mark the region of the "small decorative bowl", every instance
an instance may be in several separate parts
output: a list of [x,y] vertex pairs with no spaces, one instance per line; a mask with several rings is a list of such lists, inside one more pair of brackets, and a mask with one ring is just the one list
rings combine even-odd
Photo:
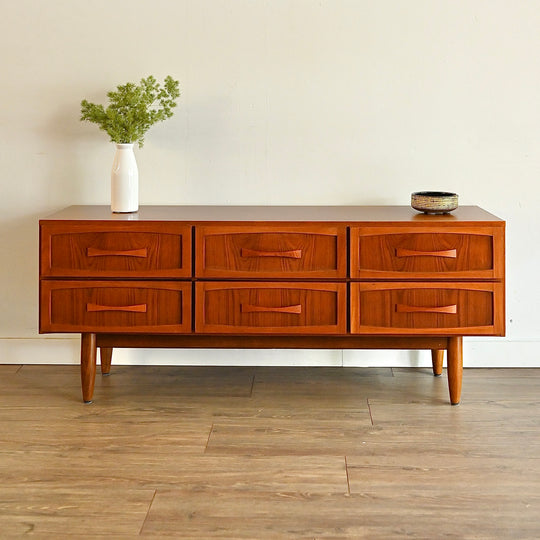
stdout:
[[454,210],[458,207],[458,194],[447,192],[425,191],[426,192],[416,192],[411,194],[411,205],[415,210],[429,214],[443,214],[448,213]]

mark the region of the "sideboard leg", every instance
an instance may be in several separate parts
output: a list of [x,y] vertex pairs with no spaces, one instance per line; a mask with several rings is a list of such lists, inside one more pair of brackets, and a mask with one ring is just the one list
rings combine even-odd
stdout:
[[456,405],[460,403],[461,397],[463,366],[463,338],[459,336],[448,338],[447,363],[447,368],[450,399],[452,405]]
[[81,379],[83,399],[85,403],[91,403],[93,396],[96,371],[96,356],[97,350],[95,333],[83,333],[81,336]]
[[110,373],[112,357],[113,348],[107,347],[100,347],[101,372],[102,375],[109,375]]
[[434,376],[441,376],[443,368],[444,350],[433,349],[431,350],[433,371]]

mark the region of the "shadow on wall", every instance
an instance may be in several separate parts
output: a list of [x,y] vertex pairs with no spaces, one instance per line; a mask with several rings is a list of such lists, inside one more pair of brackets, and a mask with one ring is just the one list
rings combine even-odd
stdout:
[[42,184],[44,188],[42,201],[56,209],[73,204],[107,204],[110,197],[110,169],[114,155],[114,148],[107,135],[95,127],[80,122],[80,103],[76,102],[59,108],[46,124],[42,126],[41,140],[48,142],[47,155],[44,161]]
[[2,221],[0,236],[0,281],[2,285],[0,291],[0,304],[5,307],[0,312],[0,337],[34,337],[37,333],[38,321],[37,314],[38,292],[38,222],[42,215],[36,214],[31,214],[19,218]]

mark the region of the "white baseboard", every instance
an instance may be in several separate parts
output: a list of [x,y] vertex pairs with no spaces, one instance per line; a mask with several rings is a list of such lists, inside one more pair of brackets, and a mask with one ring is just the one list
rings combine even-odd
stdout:
[[[426,367],[431,365],[431,356],[429,351],[369,350],[259,350],[155,349],[115,349],[113,356],[113,363],[119,365],[218,365],[244,366],[248,365],[265,366],[401,367]],[[540,356],[538,352],[538,340],[510,340],[502,338],[464,338],[464,367],[540,367]],[[78,337],[68,338],[0,338],[0,364],[79,364],[80,342]]]

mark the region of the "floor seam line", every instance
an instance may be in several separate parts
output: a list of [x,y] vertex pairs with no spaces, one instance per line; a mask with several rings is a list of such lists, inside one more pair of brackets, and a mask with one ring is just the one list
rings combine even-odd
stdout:
[[157,489],[155,489],[151,500],[146,514],[141,527],[139,531],[139,536],[141,536],[144,528],[150,511],[154,501],[157,494]]
[[373,416],[372,413],[371,406],[369,400],[369,398],[366,398],[367,405],[370,417],[371,425],[374,426]]
[[210,440],[210,438],[212,434],[214,427],[214,423],[212,423],[207,440],[203,454],[207,451]]
[[348,469],[348,465],[346,456],[344,456],[345,466],[346,477],[347,483],[348,495],[350,495],[351,494],[350,485],[349,473]]

